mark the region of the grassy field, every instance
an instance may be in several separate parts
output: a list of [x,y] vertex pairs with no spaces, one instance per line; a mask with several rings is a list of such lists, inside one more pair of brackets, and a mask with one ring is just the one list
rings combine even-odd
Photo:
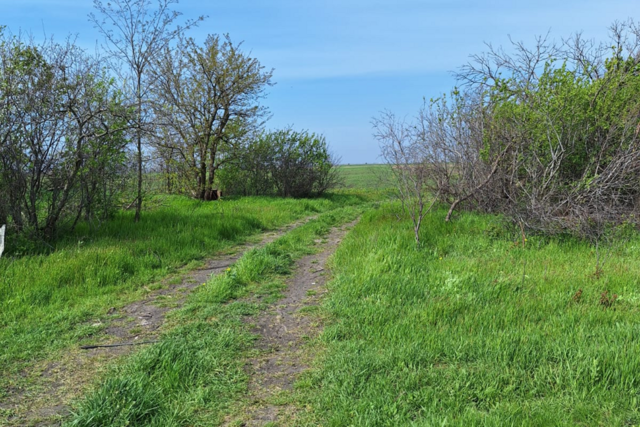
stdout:
[[[385,198],[376,178],[385,166],[365,165],[340,167],[351,190],[314,200],[243,198],[214,203],[200,203],[181,198],[166,198],[163,206],[147,212],[137,226],[126,212],[94,232],[85,225],[49,254],[7,257],[0,260],[0,387],[11,389],[34,360],[54,359],[67,347],[91,341],[99,329],[86,320],[141,297],[141,288],[174,273],[180,266],[196,267],[205,257],[259,233],[313,214],[319,217],[261,249],[250,250],[226,272],[193,292],[182,309],[172,312],[160,341],[110,368],[84,400],[74,403],[75,414],[66,424],[72,426],[128,425],[135,426],[222,425],[230,410],[243,407],[248,382],[244,357],[253,348],[255,337],[243,320],[277,302],[294,261],[314,250],[314,242],[332,227],[362,215],[361,221],[340,246],[333,259],[333,280],[318,316],[326,324],[323,334],[309,344],[309,353],[316,357],[311,370],[303,374],[293,391],[283,399],[300,407],[304,420],[295,425],[321,426],[526,426],[573,425],[640,426],[640,327],[640,237],[608,249],[604,269],[596,274],[596,255],[591,245],[573,239],[527,236],[525,241],[494,216],[463,212],[452,223],[444,223],[445,210],[435,210],[424,219],[421,250],[416,250],[411,226],[395,203],[370,204],[371,197]],[[243,296],[263,295],[253,304]]]
[[390,172],[388,165],[378,164],[372,164],[370,165],[343,165],[339,166],[339,172],[344,181],[345,187],[349,189],[371,190],[380,189],[385,189],[389,187],[388,177]]
[[49,254],[4,256],[0,261],[0,384],[0,398],[23,378],[19,373],[39,359],[51,358],[70,345],[84,342],[100,331],[100,326],[92,326],[86,321],[105,314],[110,307],[119,307],[140,296],[144,285],[150,286],[190,262],[194,268],[200,260],[264,230],[273,229],[303,217],[328,211],[344,206],[360,204],[363,199],[353,195],[334,195],[323,198],[308,200],[279,199],[254,197],[211,203],[203,203],[179,197],[164,198],[164,205],[144,213],[141,223],[134,224],[132,212],[124,212],[97,230],[91,230],[86,224],[79,227],[75,234],[56,244],[55,251]]
[[323,356],[317,360],[315,370],[298,383],[302,392],[301,405],[310,405],[316,412],[310,425],[343,426],[412,426],[455,425],[460,426],[585,425],[628,426],[640,424],[640,347],[640,289],[639,238],[613,251],[601,275],[595,275],[595,255],[590,245],[570,240],[552,240],[530,235],[523,248],[520,238],[505,231],[495,217],[466,213],[453,223],[444,223],[444,210],[428,215],[422,228],[423,250],[416,250],[408,222],[397,222],[398,206],[390,205],[367,214],[334,255],[335,276],[325,308],[331,320],[320,342]]

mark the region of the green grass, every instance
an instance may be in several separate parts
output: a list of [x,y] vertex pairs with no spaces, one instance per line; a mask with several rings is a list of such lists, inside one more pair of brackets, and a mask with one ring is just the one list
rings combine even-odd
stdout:
[[[218,425],[229,405],[247,392],[247,377],[244,371],[243,353],[250,349],[254,338],[242,317],[256,313],[277,297],[283,288],[282,279],[289,271],[295,259],[312,252],[314,240],[328,233],[331,227],[355,218],[361,212],[355,208],[343,208],[324,214],[263,248],[249,251],[223,275],[217,276],[191,294],[185,307],[172,315],[170,322],[176,327],[164,335],[160,343],[141,351],[124,364],[114,368],[96,390],[78,405],[76,416],[67,424],[71,426],[155,426]],[[249,291],[268,296],[262,303],[253,303],[241,300]]]
[[345,187],[350,188],[369,190],[386,189],[390,186],[388,180],[390,173],[389,166],[381,164],[373,164],[371,165],[342,165],[338,167],[339,175],[344,179]]
[[177,271],[183,265],[201,260],[267,229],[273,229],[303,217],[363,202],[359,197],[351,195],[330,195],[323,198],[308,200],[279,199],[258,197],[203,203],[179,197],[164,198],[164,206],[143,213],[142,222],[135,224],[131,212],[122,213],[94,232],[85,224],[80,226],[76,233],[57,243],[54,251],[49,254],[3,257],[0,261],[0,385],[0,398],[23,377],[18,374],[39,359],[54,358],[64,348],[90,338],[100,329],[89,325],[89,319],[104,318],[109,307],[118,307],[140,296],[141,288]]
[[[386,204],[365,213],[359,225],[345,238],[333,260],[334,279],[318,316],[329,321],[321,337],[308,350],[317,356],[313,369],[302,376],[288,402],[297,402],[305,419],[300,425],[353,426],[508,426],[584,425],[621,426],[640,425],[640,238],[613,248],[601,274],[594,274],[596,259],[592,246],[572,239],[527,236],[526,247],[494,216],[462,212],[454,222],[444,223],[445,212],[438,209],[424,219],[421,250],[416,250],[409,221],[398,221],[399,205]],[[77,426],[110,425],[152,426],[219,425],[231,408],[242,408],[249,381],[242,366],[255,341],[245,319],[277,301],[294,260],[313,250],[313,242],[334,226],[356,217],[363,208],[364,198],[346,193],[322,199],[298,200],[251,198],[203,204],[180,198],[169,199],[168,206],[145,213],[142,224],[134,225],[129,214],[123,214],[94,233],[85,228],[59,244],[52,254],[0,260],[0,385],[10,386],[17,372],[36,359],[90,338],[97,331],[86,320],[103,316],[108,308],[140,297],[139,288],[262,230],[273,228],[317,212],[320,217],[263,248],[249,251],[231,270],[190,294],[185,307],[171,314],[161,342],[142,350],[112,369],[92,393],[76,405],[76,415],[67,424]],[[340,167],[353,188],[378,189],[374,176],[384,165]],[[260,303],[241,299],[249,294],[263,295]]]
[[[443,210],[426,217],[422,230],[423,250],[416,251],[409,223],[396,220],[397,205],[386,205],[383,209],[368,212],[341,245],[334,259],[334,279],[329,285],[329,296],[324,308],[331,320],[319,342],[324,348],[314,370],[299,382],[301,405],[312,405],[315,417],[309,423],[330,426],[508,426],[585,425],[628,426],[640,424],[640,286],[640,239],[616,249],[599,277],[595,277],[595,255],[591,247],[578,241],[529,237],[525,248],[517,244],[494,217],[464,212],[454,223],[445,223]],[[609,306],[601,295],[607,291],[620,297]]]

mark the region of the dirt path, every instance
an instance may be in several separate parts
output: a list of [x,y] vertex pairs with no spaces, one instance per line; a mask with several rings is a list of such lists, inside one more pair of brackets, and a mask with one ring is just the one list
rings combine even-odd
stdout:
[[247,361],[247,370],[250,376],[249,395],[245,406],[237,409],[233,417],[227,420],[226,425],[260,426],[284,423],[295,426],[296,409],[293,405],[277,403],[278,395],[291,389],[299,374],[308,368],[310,356],[305,344],[309,339],[317,336],[321,329],[315,318],[304,313],[318,305],[326,290],[325,284],[329,278],[326,264],[348,231],[355,225],[355,221],[333,230],[321,243],[320,252],[302,258],[296,263],[294,275],[288,280],[284,298],[279,301],[270,309],[260,315],[247,319],[253,325],[253,332],[260,336],[256,344],[257,354]]
[[17,389],[7,398],[0,402],[0,424],[7,421],[9,426],[58,426],[69,410],[68,404],[83,394],[96,376],[104,372],[107,366],[116,359],[132,352],[146,342],[153,342],[158,336],[168,312],[181,306],[189,292],[199,285],[208,281],[212,276],[222,273],[248,250],[268,244],[290,231],[315,218],[311,216],[278,230],[262,234],[257,242],[241,245],[231,248],[232,252],[208,260],[204,267],[181,273],[179,282],[171,284],[171,280],[163,282],[161,289],[149,292],[144,299],[134,302],[119,309],[114,308],[110,309],[106,318],[95,319],[89,324],[104,327],[99,345],[119,345],[114,347],[101,347],[85,350],[78,348],[69,349],[61,360],[41,362],[35,366],[31,372],[25,374],[32,382],[28,390]]

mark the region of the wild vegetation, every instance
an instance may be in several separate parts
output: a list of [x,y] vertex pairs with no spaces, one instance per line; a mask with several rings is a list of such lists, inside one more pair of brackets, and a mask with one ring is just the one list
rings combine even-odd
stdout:
[[426,104],[412,123],[399,120],[389,111],[375,121],[376,134],[383,147],[383,155],[394,168],[399,193],[405,204],[416,204],[410,211],[417,228],[428,204],[422,200],[431,196],[451,206],[446,221],[450,220],[454,210],[461,207],[502,214],[525,229],[550,234],[570,233],[598,242],[620,225],[637,225],[637,201],[640,194],[640,149],[637,124],[639,120],[638,111],[640,29],[633,21],[612,25],[610,41],[599,44],[584,39],[579,35],[557,44],[541,37],[531,49],[522,43],[513,43],[509,50],[490,47],[489,52],[477,56],[457,73],[462,88]]
[[331,153],[324,137],[306,131],[298,132],[290,129],[262,133],[240,151],[238,157],[231,160],[225,169],[221,171],[220,183],[228,193],[242,195],[272,195],[284,197],[309,197],[321,195],[327,191],[342,184],[340,174],[335,166],[338,162]]
[[[0,36],[0,225],[7,225],[8,253],[27,247],[14,241],[30,241],[35,251],[53,247],[57,239],[74,230],[81,220],[100,225],[121,208],[135,208],[134,222],[140,220],[144,197],[154,196],[145,192],[145,181],[161,176],[165,184],[164,192],[184,195],[207,201],[217,199],[222,191],[228,193],[241,192],[235,179],[243,179],[239,172],[250,156],[253,165],[260,164],[260,179],[244,182],[243,194],[303,197],[319,195],[338,184],[334,170],[337,160],[329,154],[324,136],[290,130],[270,133],[262,131],[269,111],[261,102],[272,83],[272,71],[266,69],[228,36],[210,34],[202,45],[185,35],[187,31],[201,22],[205,17],[181,21],[181,13],[175,10],[176,0],[118,0],[107,3],[97,0],[90,20],[104,37],[100,56],[90,55],[78,47],[70,37],[64,44],[49,40],[40,43],[3,31]],[[232,169],[223,183],[216,177],[222,168]]]
[[48,41],[38,46],[1,33],[0,41],[0,223],[9,225],[8,234],[19,234],[34,239],[53,240],[62,223],[73,230],[80,220],[103,220],[111,214],[122,189],[122,178],[126,165],[125,153],[127,142],[124,133],[129,111],[115,82],[104,72],[96,58],[92,58],[69,42],[62,44]]
[[[101,320],[156,291],[168,290],[181,272],[201,267],[208,258],[300,219],[301,225],[266,245],[248,250],[179,300],[150,342],[85,379],[75,402],[58,402],[72,411],[58,416],[67,426],[143,426],[242,425],[233,415],[253,405],[248,367],[257,351],[257,332],[248,318],[275,308],[297,260],[313,252],[333,228],[361,218],[335,252],[322,307],[301,307],[294,315],[313,316],[316,333],[299,337],[307,343],[299,356],[313,365],[267,403],[290,410],[282,425],[376,426],[419,425],[638,425],[640,288],[638,202],[640,195],[640,29],[633,21],[612,26],[612,42],[599,45],[577,37],[556,44],[541,37],[532,49],[516,42],[509,52],[492,48],[459,70],[461,87],[424,105],[412,122],[385,111],[372,124],[387,164],[338,167],[323,135],[291,129],[265,131],[266,108],[260,104],[273,75],[228,36],[210,35],[201,46],[185,34],[204,17],[179,23],[173,0],[159,0],[154,10],[148,0],[95,1],[94,23],[105,37],[110,67],[68,42],[34,42],[3,34],[0,43],[0,224],[8,224],[7,249],[0,263],[0,423],[20,425],[23,407],[4,405],[48,391],[31,369],[37,364],[50,367],[81,344],[106,343],[107,327]],[[153,194],[145,193],[145,182],[155,184]]]

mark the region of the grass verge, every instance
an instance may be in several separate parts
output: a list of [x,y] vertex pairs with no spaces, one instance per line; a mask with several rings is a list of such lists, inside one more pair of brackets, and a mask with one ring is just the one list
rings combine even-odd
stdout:
[[[243,369],[243,353],[249,349],[255,337],[249,332],[243,318],[265,308],[269,302],[276,298],[282,287],[282,277],[287,274],[296,259],[313,252],[314,239],[327,234],[331,228],[351,220],[360,215],[361,209],[350,207],[325,213],[263,248],[250,250],[223,275],[217,276],[191,294],[185,307],[173,313],[169,320],[175,327],[163,335],[161,342],[132,356],[127,363],[113,368],[104,381],[83,401],[78,404],[75,417],[68,422],[69,426],[125,425],[142,426],[216,425],[221,422],[225,409],[246,391],[248,379]],[[260,303],[251,303],[238,299],[254,291],[269,295]]]
[[385,205],[383,209],[365,214],[357,227],[348,235],[334,256],[334,276],[324,308],[331,321],[319,341],[324,349],[314,370],[298,382],[299,405],[314,407],[314,415],[308,421],[309,425],[348,426],[492,426],[591,425],[628,426],[640,424],[640,263],[640,240],[636,239],[613,251],[601,274],[595,274],[595,254],[589,245],[575,241],[529,236],[524,248],[520,238],[511,237],[492,216],[466,213],[453,223],[443,222],[445,212],[439,210],[426,218],[422,230],[423,250],[416,251],[409,223],[397,221],[398,205]]

